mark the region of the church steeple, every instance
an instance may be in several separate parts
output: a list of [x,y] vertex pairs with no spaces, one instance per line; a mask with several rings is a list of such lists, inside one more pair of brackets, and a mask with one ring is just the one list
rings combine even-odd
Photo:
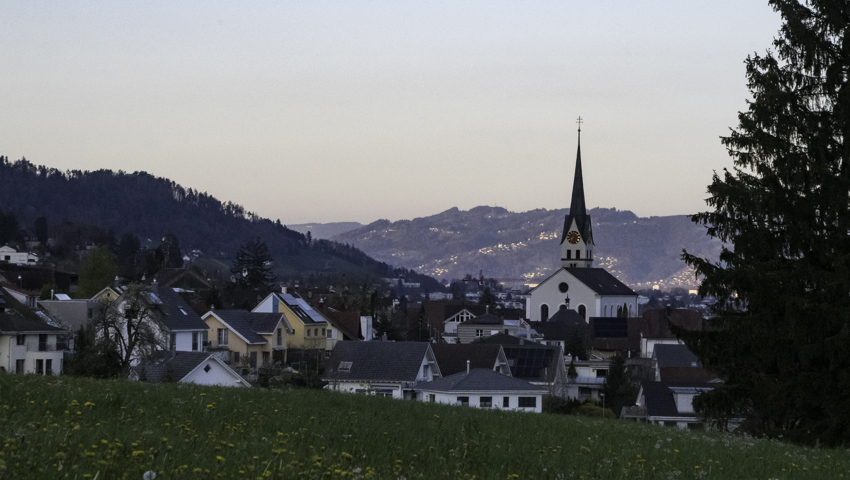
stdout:
[[580,136],[582,120],[580,116],[577,121],[579,125],[578,132],[578,144],[575,170],[569,214],[565,218],[561,242],[562,248],[562,263],[564,267],[590,267],[592,263],[592,251],[589,247],[594,245],[593,241],[590,214],[588,215],[585,201],[581,161]]

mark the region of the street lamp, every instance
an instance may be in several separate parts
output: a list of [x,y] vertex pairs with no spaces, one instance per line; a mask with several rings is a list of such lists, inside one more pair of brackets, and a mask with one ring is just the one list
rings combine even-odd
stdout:
[[22,288],[22,279],[21,275],[18,275],[19,287]]
[[602,399],[602,404],[603,410],[602,415],[604,419],[605,416],[604,412],[605,406],[605,394],[603,393],[601,393],[599,394]]

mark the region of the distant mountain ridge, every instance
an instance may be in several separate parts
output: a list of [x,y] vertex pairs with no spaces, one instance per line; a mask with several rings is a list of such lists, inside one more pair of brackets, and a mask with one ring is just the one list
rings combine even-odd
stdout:
[[363,224],[356,222],[332,222],[330,223],[322,223],[288,224],[287,227],[291,229],[306,235],[309,231],[313,239],[329,239],[337,235],[362,227]]
[[[477,275],[481,269],[486,277],[503,278],[523,278],[529,283],[538,283],[560,266],[560,238],[567,209],[550,210],[540,209],[515,213],[500,207],[481,206],[465,211],[453,208],[432,216],[394,222],[379,220],[363,227],[336,235],[333,239],[356,246],[378,259],[418,271],[439,278],[458,279],[467,274]],[[666,287],[687,287],[698,285],[691,269],[680,260],[682,250],[710,258],[718,259],[721,243],[707,236],[705,228],[691,222],[687,215],[642,218],[629,211],[604,208],[589,209],[593,224],[595,266],[604,268],[634,288],[646,288],[658,283]]]

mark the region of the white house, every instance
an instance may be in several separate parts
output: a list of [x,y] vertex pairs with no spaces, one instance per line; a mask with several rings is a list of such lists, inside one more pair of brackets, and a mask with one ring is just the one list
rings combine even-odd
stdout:
[[442,376],[429,342],[386,342],[382,341],[360,342],[343,341],[337,343],[327,363],[322,379],[328,382],[327,389],[335,391],[409,399],[416,399],[415,387],[418,382],[426,382]]
[[522,380],[498,373],[491,369],[470,369],[470,370],[434,380],[430,382],[422,382],[417,384],[418,400],[426,402],[432,402],[486,409],[495,409],[534,412],[542,412],[542,397],[549,392],[546,388],[534,385]]
[[38,256],[32,253],[24,252],[18,252],[13,248],[6,245],[0,247],[0,261],[4,261],[5,263],[29,265],[36,264],[38,261]]
[[61,374],[63,370],[64,342],[63,338],[67,332],[59,328],[48,325],[42,322],[0,313],[0,368],[8,372],[27,373],[42,375],[50,375]]
[[154,359],[143,362],[131,368],[129,379],[136,381],[140,381],[193,383],[201,385],[250,387],[250,384],[223,361],[214,354],[203,352],[163,352]]

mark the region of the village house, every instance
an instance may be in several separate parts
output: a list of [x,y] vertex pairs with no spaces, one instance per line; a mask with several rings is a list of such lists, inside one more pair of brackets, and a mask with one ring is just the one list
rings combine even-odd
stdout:
[[285,363],[287,359],[287,347],[289,336],[294,332],[283,313],[250,312],[246,310],[211,310],[201,317],[208,327],[207,335],[209,350],[225,353],[223,359],[231,364],[254,368],[275,363]]
[[374,341],[370,342],[339,342],[334,349],[321,380],[328,382],[327,389],[336,391],[372,395],[378,395],[401,399],[417,399],[416,386],[418,382],[429,382],[442,376],[430,344],[425,342],[393,342]]
[[476,408],[536,412],[542,412],[542,397],[548,393],[547,389],[494,371],[490,369],[473,369],[430,381],[417,383],[418,400],[426,402],[465,406],[470,406]]
[[0,247],[0,261],[12,264],[31,265],[38,263],[38,257],[36,254],[25,252],[19,252],[15,249],[7,245]]
[[207,352],[160,352],[151,359],[147,359],[138,365],[131,367],[129,379],[133,381],[164,382],[192,383],[200,385],[250,387],[249,383],[217,356]]
[[292,333],[290,334],[287,347],[291,349],[304,350],[322,350],[325,357],[329,357],[337,342],[343,340],[343,332],[331,323],[320,312],[316,310],[297,294],[287,293],[284,286],[282,293],[271,293],[254,308],[251,312],[280,313],[284,314],[288,323],[291,327]]
[[61,374],[63,370],[64,347],[64,337],[67,333],[65,330],[51,326],[44,322],[11,315],[6,313],[0,313],[0,369],[7,372],[26,373],[41,375],[54,375]]

